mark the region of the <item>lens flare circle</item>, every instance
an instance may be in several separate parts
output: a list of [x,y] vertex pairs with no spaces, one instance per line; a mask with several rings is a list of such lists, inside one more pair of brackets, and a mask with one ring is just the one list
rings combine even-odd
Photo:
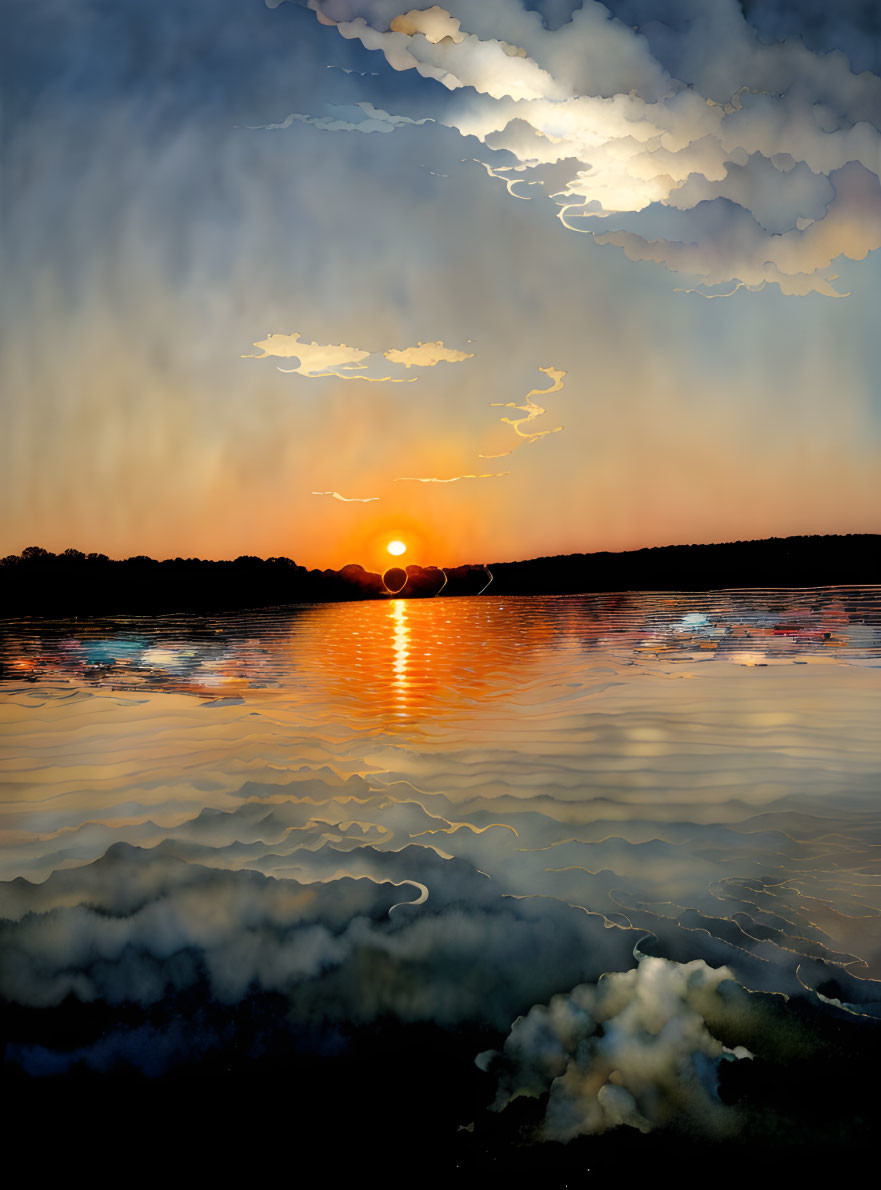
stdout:
[[398,556],[403,555],[406,551],[406,544],[399,540],[393,540],[387,544],[386,548],[388,553],[394,556]]

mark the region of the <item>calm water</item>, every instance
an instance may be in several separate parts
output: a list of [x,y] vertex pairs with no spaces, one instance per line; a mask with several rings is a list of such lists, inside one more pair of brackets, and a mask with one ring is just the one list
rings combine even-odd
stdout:
[[[459,599],[318,606],[220,617],[5,623],[1,631],[0,871],[4,950],[0,991],[11,1004],[51,1010],[62,1003],[163,1006],[196,985],[217,1004],[233,1006],[258,993],[280,993],[297,1028],[353,1029],[386,1019],[495,1030],[495,1052],[473,1053],[501,1108],[516,1095],[548,1096],[536,1137],[566,1139],[623,1125],[646,1132],[686,1117],[711,1136],[737,1129],[738,1112],[717,1098],[714,1069],[751,1062],[762,1033],[742,1023],[768,1001],[740,989],[802,998],[836,1019],[881,1016],[881,590],[827,587],[820,590]],[[128,1065],[160,1076],[218,1043],[191,1027],[185,1038],[152,1010],[150,1045],[127,1018],[73,1044],[28,1035],[7,1045],[6,1063],[34,1078]]]

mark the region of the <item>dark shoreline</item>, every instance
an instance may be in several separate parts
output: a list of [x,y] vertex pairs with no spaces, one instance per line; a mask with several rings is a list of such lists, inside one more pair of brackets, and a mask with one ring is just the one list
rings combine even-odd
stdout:
[[228,562],[178,558],[159,561],[142,555],[120,561],[71,549],[56,555],[35,546],[0,560],[0,616],[62,617],[129,613],[152,615],[180,612],[224,612],[298,604],[396,598],[477,595],[486,590],[494,596],[593,593],[632,591],[683,591],[763,588],[807,588],[834,585],[881,585],[881,533],[776,538],[705,545],[674,545],[616,553],[577,554],[447,568],[408,566],[400,579],[404,586],[390,592],[381,576],[353,563],[339,570],[309,570],[284,557],[261,559],[247,555]]

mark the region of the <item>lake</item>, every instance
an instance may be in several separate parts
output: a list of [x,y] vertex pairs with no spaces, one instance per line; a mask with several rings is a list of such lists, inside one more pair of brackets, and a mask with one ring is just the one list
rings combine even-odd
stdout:
[[155,1088],[228,1087],[282,1086],[303,1126],[337,1136],[336,1117],[314,1103],[347,1103],[346,1131],[397,1118],[434,1152],[440,1169],[486,1171],[511,1158],[548,1185],[619,1160],[621,1149],[678,1154],[687,1142],[710,1152],[761,1152],[763,1161],[871,1143],[874,1116],[864,1110],[878,1055],[881,993],[881,588],[503,598],[432,599],[292,607],[221,616],[5,622],[0,630],[2,678],[0,850],[0,989],[7,1012],[4,1078],[32,1106],[79,1088],[88,1099],[123,1085],[146,1103]]

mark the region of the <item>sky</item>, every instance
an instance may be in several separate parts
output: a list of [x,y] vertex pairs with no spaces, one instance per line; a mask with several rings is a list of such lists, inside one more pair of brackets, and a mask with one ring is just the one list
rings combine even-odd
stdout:
[[879,532],[881,456],[881,8],[865,0],[585,0],[465,0],[413,11],[395,0],[4,0],[3,131],[2,555],[28,546],[157,556],[287,556],[306,566],[388,565],[387,541],[405,541],[404,563],[450,565],[599,550],[801,534]]

